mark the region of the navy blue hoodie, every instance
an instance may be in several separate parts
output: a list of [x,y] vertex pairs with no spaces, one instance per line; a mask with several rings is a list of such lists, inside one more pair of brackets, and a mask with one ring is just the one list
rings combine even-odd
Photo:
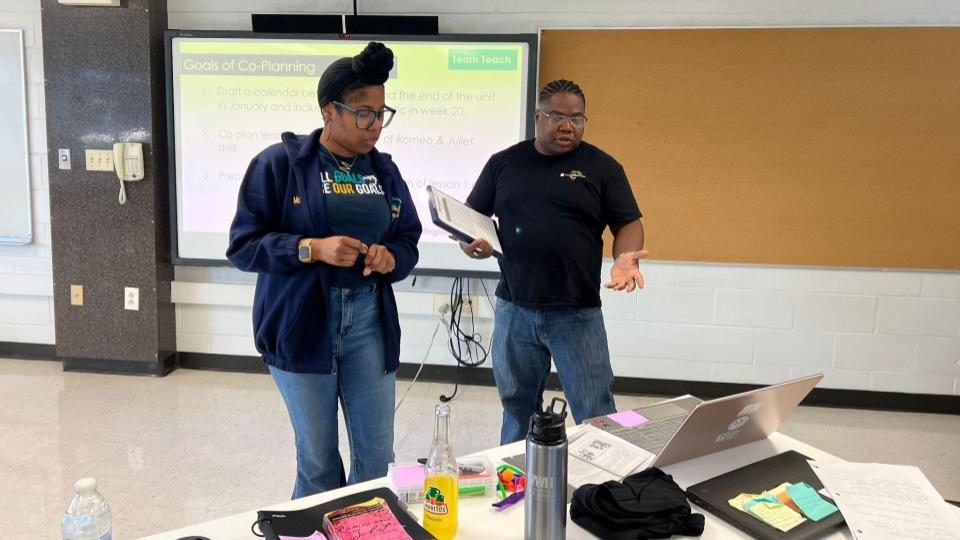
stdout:
[[[282,134],[282,142],[269,147],[256,156],[249,165],[239,192],[236,215],[231,226],[227,259],[239,269],[258,273],[253,312],[255,345],[267,365],[291,372],[327,373],[332,371],[329,319],[331,268],[322,262],[306,264],[299,260],[297,250],[300,239],[332,236],[326,217],[317,156],[322,129],[308,135]],[[382,306],[387,372],[396,370],[399,363],[400,328],[396,303],[391,284],[405,278],[416,265],[419,255],[417,247],[422,227],[407,186],[390,156],[374,149],[369,154],[393,215],[383,243],[395,256],[395,269],[387,274],[377,274],[380,278],[378,290]]]

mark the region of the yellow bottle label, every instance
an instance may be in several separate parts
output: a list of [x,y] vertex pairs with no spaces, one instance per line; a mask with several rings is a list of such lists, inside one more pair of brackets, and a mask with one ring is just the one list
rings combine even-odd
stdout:
[[424,484],[423,524],[426,530],[441,540],[447,540],[455,536],[458,524],[458,498],[457,477],[447,474],[426,477]]

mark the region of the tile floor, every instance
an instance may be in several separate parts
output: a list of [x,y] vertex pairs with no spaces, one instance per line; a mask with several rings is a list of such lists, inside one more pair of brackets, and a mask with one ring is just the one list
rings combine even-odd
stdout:
[[[267,375],[178,370],[163,378],[64,373],[57,362],[0,359],[0,477],[8,483],[0,502],[0,528],[6,538],[59,538],[59,520],[71,494],[74,481],[83,476],[95,476],[113,511],[114,539],[124,540],[176,528],[283,501],[291,494],[295,463],[292,431],[279,393]],[[848,460],[914,464],[920,467],[945,498],[960,500],[960,416],[802,407],[786,422],[781,431]],[[455,448],[461,455],[494,446],[499,438],[500,410],[495,388],[463,386],[453,404]],[[409,461],[426,454],[432,437],[432,408],[439,394],[452,392],[452,384],[417,383],[401,407],[396,420],[396,450],[398,461]],[[647,403],[661,398],[617,395],[620,409]],[[410,382],[398,381],[398,397]]]

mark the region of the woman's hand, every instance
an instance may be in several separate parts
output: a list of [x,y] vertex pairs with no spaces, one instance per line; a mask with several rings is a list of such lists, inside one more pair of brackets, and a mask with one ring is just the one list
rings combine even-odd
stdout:
[[333,266],[344,267],[350,267],[354,265],[357,259],[360,254],[367,254],[369,250],[367,246],[359,240],[346,236],[330,236],[332,237],[318,238],[311,239],[311,250],[315,259]]
[[385,274],[393,271],[395,267],[395,257],[384,245],[374,244],[368,247],[364,261],[364,266],[363,275],[368,276],[375,272]]

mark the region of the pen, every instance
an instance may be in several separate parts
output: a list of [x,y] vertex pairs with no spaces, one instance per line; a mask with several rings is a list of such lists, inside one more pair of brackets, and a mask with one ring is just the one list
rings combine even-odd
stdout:
[[[486,469],[482,463],[463,463],[457,462],[459,475],[470,475],[483,473]],[[427,458],[418,458],[417,461],[419,464],[426,465]]]

